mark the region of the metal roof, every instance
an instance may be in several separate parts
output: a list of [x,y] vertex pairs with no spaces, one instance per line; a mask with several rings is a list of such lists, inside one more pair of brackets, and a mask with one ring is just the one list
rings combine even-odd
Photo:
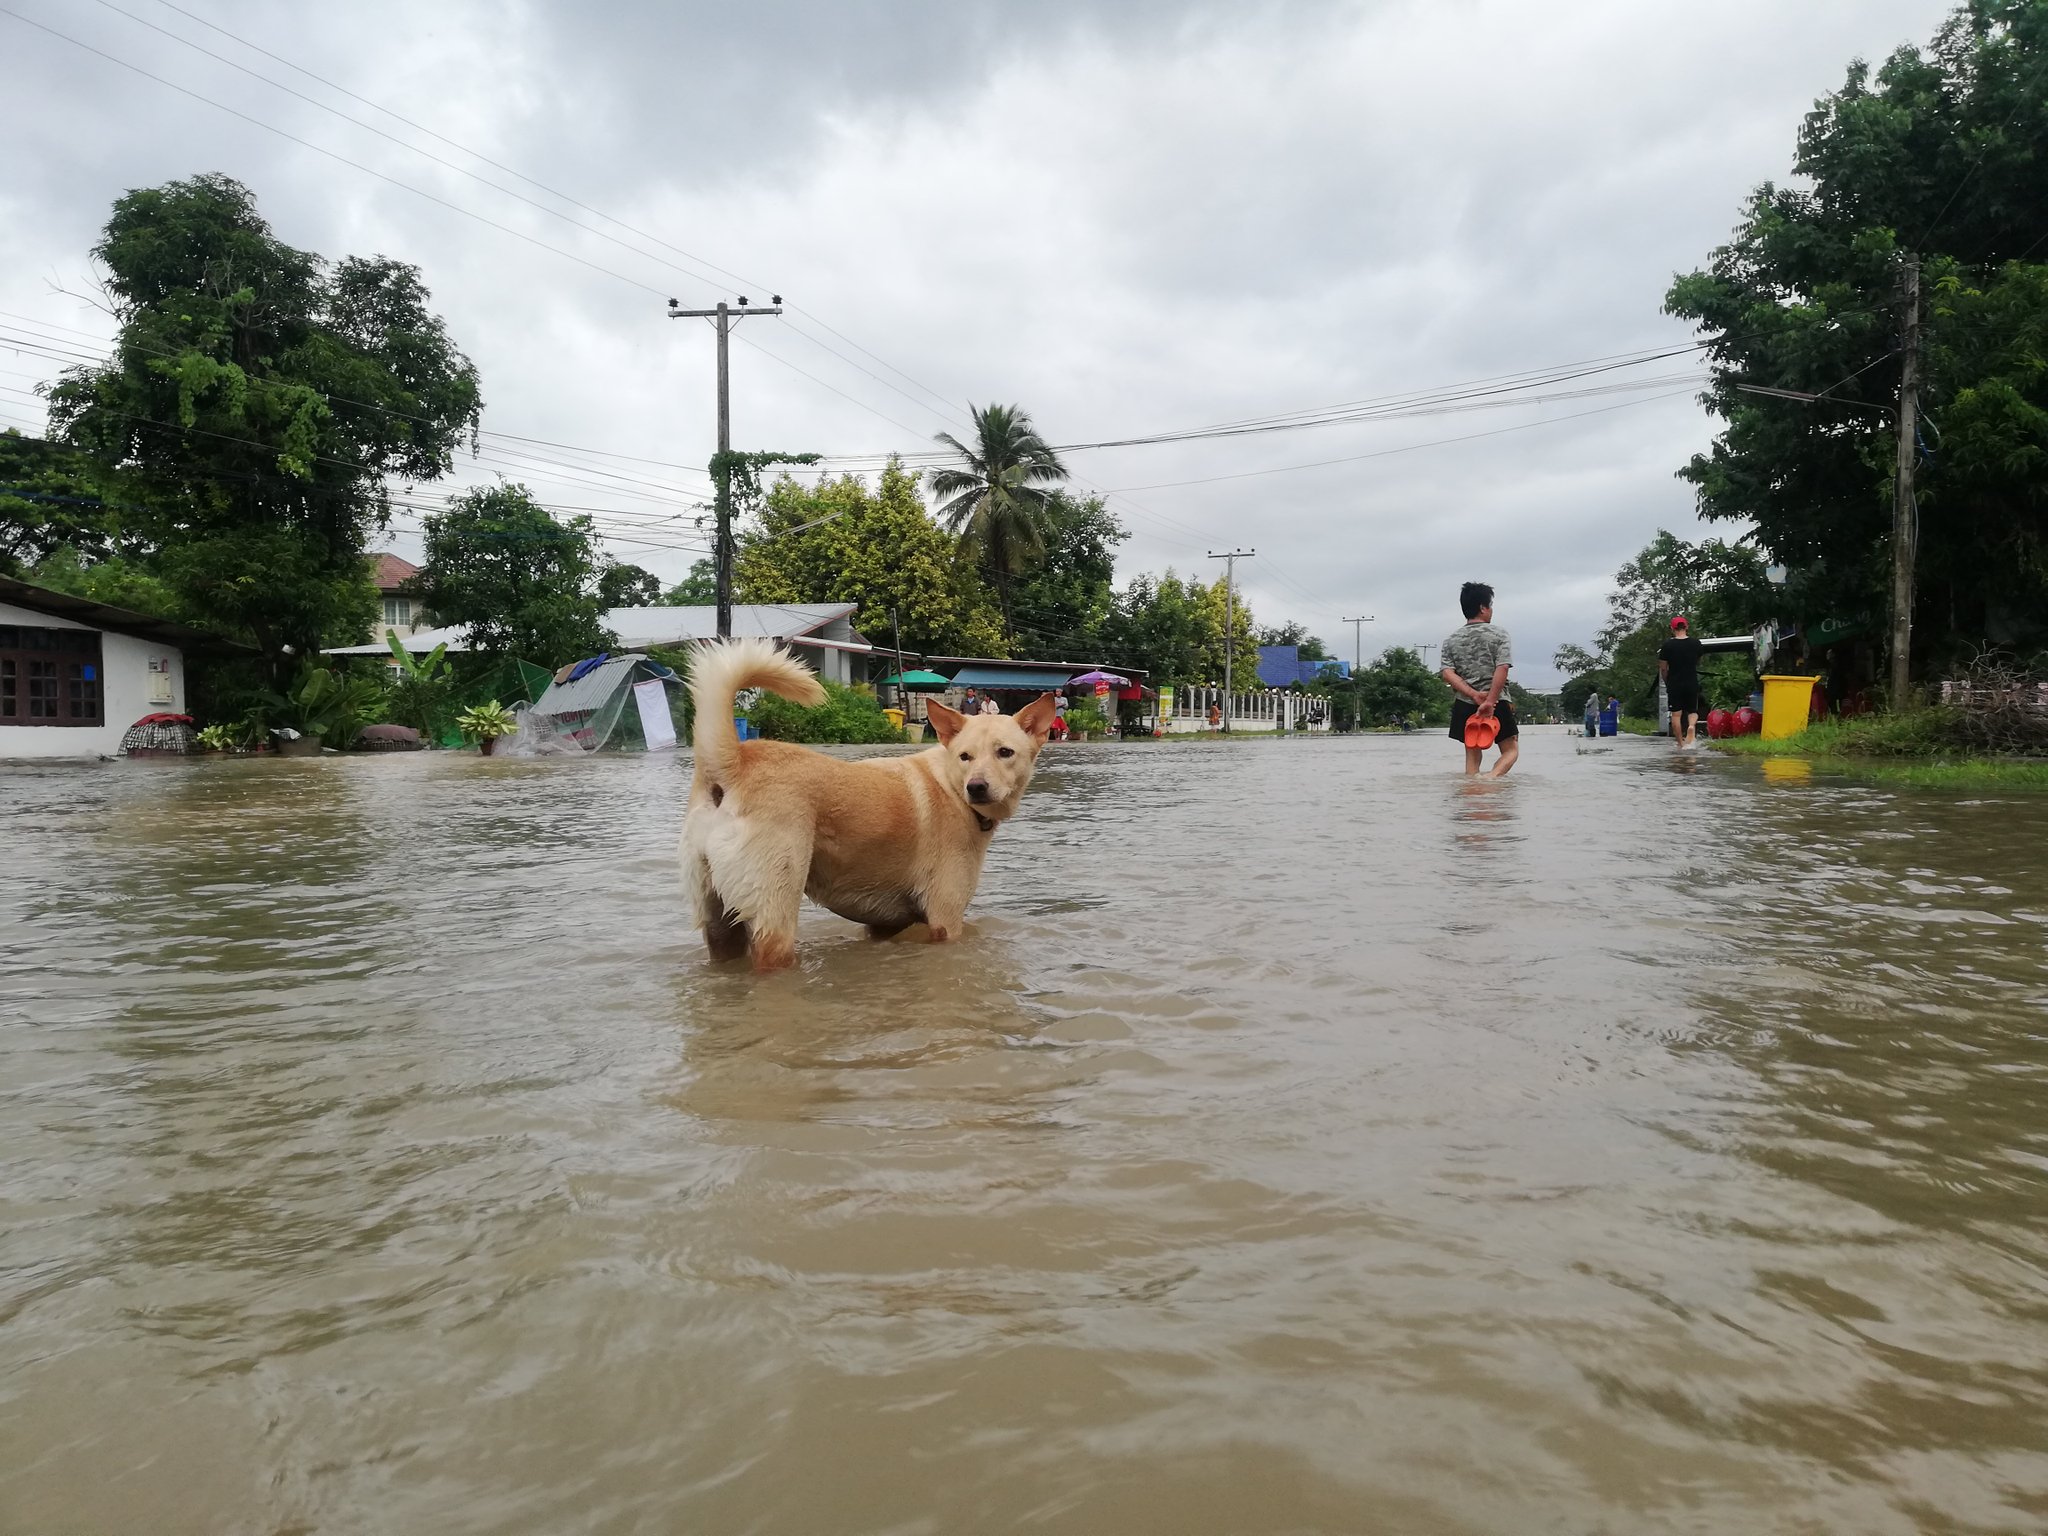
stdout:
[[1070,677],[1079,675],[1063,667],[1025,666],[1014,667],[968,666],[958,670],[951,680],[955,688],[1035,689],[1054,691],[1066,687]]
[[56,591],[0,575],[0,601],[45,614],[67,618],[93,628],[148,639],[198,654],[256,654],[254,648],[186,625]]
[[648,658],[638,653],[618,654],[571,682],[551,684],[531,707],[536,715],[557,716],[597,709],[609,700],[617,690],[635,681],[632,674]]
[[[603,623],[620,645],[637,651],[656,646],[674,646],[717,637],[715,606],[617,607],[606,612]],[[737,636],[759,636],[780,640],[800,640],[840,619],[850,619],[856,605],[842,604],[753,604],[733,606],[732,633]],[[400,637],[400,644],[415,655],[431,652],[437,645],[446,644],[450,652],[468,651],[468,625],[452,625]],[[383,641],[327,649],[329,655],[388,655],[388,645]]]
[[[1048,659],[1014,659],[952,656],[917,652],[906,649],[903,656],[943,672],[959,668],[978,667],[1012,671],[1016,669],[1058,671],[1067,679],[1098,669],[1129,677],[1134,681],[1141,681],[1149,675],[1147,670],[1112,661],[1092,660],[1077,662]],[[894,655],[893,651],[884,648],[884,653]]]

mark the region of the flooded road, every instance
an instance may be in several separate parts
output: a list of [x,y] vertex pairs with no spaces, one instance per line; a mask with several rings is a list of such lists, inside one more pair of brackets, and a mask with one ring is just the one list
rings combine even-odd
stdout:
[[0,1532],[1237,1533],[2039,1532],[2048,1506],[2048,799],[1896,790],[1534,730],[1510,782],[1467,785],[1441,737],[1054,749],[1019,817],[999,834],[965,943],[882,946],[809,909],[798,971],[766,978],[708,966],[687,920],[673,853],[687,758],[522,763],[457,756],[0,769]]

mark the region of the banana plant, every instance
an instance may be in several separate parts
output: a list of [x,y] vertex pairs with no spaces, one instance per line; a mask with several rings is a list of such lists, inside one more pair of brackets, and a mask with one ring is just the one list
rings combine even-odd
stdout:
[[409,683],[428,684],[447,681],[451,668],[447,658],[447,646],[444,641],[422,660],[404,647],[394,629],[387,629],[387,643],[404,680]]
[[391,698],[392,717],[399,723],[415,728],[428,740],[439,739],[447,721],[453,684],[453,668],[444,642],[422,658],[405,649],[394,630],[387,630],[387,640],[397,672]]

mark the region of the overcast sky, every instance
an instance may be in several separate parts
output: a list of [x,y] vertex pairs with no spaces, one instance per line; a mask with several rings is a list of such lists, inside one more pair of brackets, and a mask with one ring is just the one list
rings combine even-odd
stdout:
[[[773,0],[748,6],[361,0],[321,7],[208,0],[5,0],[12,10],[195,93],[189,95],[4,14],[9,153],[0,158],[0,325],[88,344],[112,328],[87,302],[90,245],[122,190],[215,170],[248,183],[281,238],[327,256],[380,253],[417,264],[485,384],[486,428],[579,450],[493,440],[459,480],[519,477],[554,506],[602,508],[615,554],[678,577],[714,439],[712,335],[702,322],[666,320],[663,302],[785,295],[791,314],[746,322],[733,354],[734,445],[854,454],[927,450],[935,430],[966,431],[965,402],[1016,402],[1059,444],[1121,438],[1418,390],[1693,340],[1658,309],[1673,274],[1702,264],[1758,181],[1785,177],[1800,116],[1849,64],[1930,37],[1949,7],[1934,0],[1437,0],[1360,4]],[[1348,658],[1354,615],[1373,615],[1362,648],[1436,641],[1455,625],[1460,581],[1494,581],[1527,685],[1548,686],[1555,645],[1592,636],[1613,571],[1660,527],[1698,538],[1690,491],[1672,472],[1711,437],[1691,387],[1681,379],[1643,392],[1216,441],[1072,453],[1069,465],[1131,528],[1119,569],[1216,574],[1209,550],[1257,548],[1238,573],[1260,623],[1299,619]],[[165,36],[178,36],[618,238],[600,238]],[[0,351],[0,425],[41,426],[32,383],[56,370],[46,357]],[[1682,359],[1590,379],[1671,379]],[[415,128],[294,71],[294,64],[413,121]],[[619,220],[633,235],[499,167]]]

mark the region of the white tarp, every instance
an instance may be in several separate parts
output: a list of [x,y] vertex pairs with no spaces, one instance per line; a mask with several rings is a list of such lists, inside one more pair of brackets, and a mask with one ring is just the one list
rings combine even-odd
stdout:
[[647,747],[649,751],[673,749],[677,744],[665,683],[657,678],[634,683],[633,692]]

